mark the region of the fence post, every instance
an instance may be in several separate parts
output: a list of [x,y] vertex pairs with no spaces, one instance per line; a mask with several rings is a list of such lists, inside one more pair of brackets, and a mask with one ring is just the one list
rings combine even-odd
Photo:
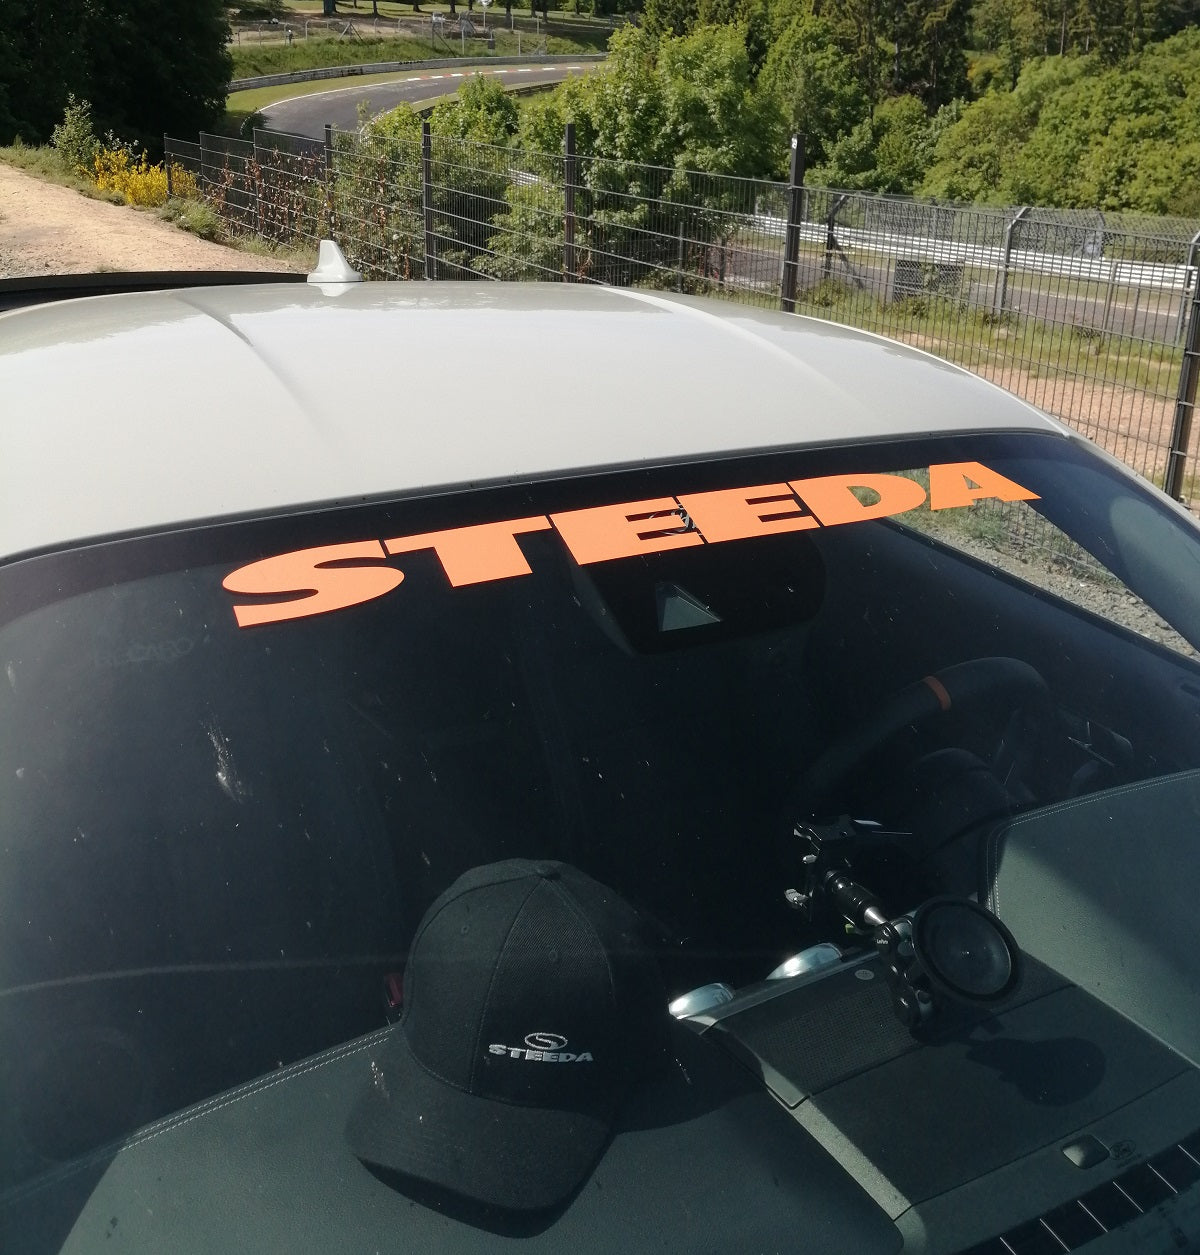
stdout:
[[1183,490],[1187,458],[1196,406],[1198,385],[1200,381],[1200,281],[1193,284],[1187,331],[1182,363],[1164,488],[1168,495],[1178,500],[1184,500]]
[[1101,331],[1106,334],[1110,331],[1110,320],[1111,319],[1120,264],[1119,258],[1114,258],[1110,263],[1104,308],[1101,327]]
[[333,126],[327,123],[324,127],[324,148],[325,220],[321,233],[333,237],[333,190],[334,168],[334,149]]
[[1200,273],[1196,272],[1197,256],[1197,250],[1200,245],[1200,231],[1190,241],[1187,260],[1184,271],[1184,281],[1176,332],[1175,343],[1181,343],[1187,322],[1189,282],[1194,290],[1200,283]]
[[433,280],[437,278],[436,240],[434,234],[431,133],[430,123],[427,119],[422,122],[422,198],[424,222],[424,271],[426,280]]
[[251,141],[253,146],[252,167],[254,171],[255,215],[255,232],[261,238],[265,238],[266,212],[264,201],[264,188],[265,184],[263,162],[260,158],[260,150],[257,136],[258,132],[256,128],[251,134]]
[[805,172],[805,134],[792,134],[789,173],[789,187],[784,258],[781,279],[781,309],[788,313],[794,313],[798,279],[798,264],[803,188]]
[[838,247],[834,228],[837,216],[845,203],[849,198],[849,194],[842,194],[835,197],[827,215],[825,249],[822,276],[824,281],[830,279],[832,274],[832,264],[833,254]]
[[577,259],[575,242],[577,165],[575,142],[575,127],[573,121],[565,124],[564,145],[564,282],[575,282],[577,278]]
[[1001,266],[997,278],[996,295],[993,304],[993,316],[998,319],[1004,315],[1007,298],[1008,277],[1011,258],[1014,230],[1030,211],[1030,207],[1021,207],[1005,229]]
[[166,190],[168,199],[172,198],[174,194],[173,188],[172,167],[170,143],[170,138],[165,132],[163,138],[164,162],[164,166],[166,181]]

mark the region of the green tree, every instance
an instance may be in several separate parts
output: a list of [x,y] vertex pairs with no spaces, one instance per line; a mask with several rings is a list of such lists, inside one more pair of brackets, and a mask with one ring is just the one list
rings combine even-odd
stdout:
[[818,12],[829,21],[838,43],[854,59],[860,80],[873,106],[890,94],[918,95],[931,111],[965,92],[967,83],[965,50],[971,0],[826,0]]
[[967,66],[966,49],[971,0],[906,0],[897,6],[899,11],[893,25],[895,55],[892,91],[918,95],[930,112],[963,95],[967,89]]
[[1126,55],[1200,23],[1200,0],[976,0],[972,26],[978,47],[1001,54],[1007,70],[1009,85],[1013,87],[1023,65],[1037,56],[1097,53],[1106,63],[1115,64]]
[[20,3],[16,0],[0,0],[0,141],[9,142],[16,133],[31,141],[45,142],[65,108],[68,93],[92,102],[98,131],[114,130],[124,138],[156,146],[165,131],[188,136],[210,126],[223,114],[230,69],[227,14],[222,0],[192,0],[165,11],[159,0],[57,0],[53,3]]
[[[742,34],[734,27],[706,27],[685,36],[660,38],[631,26],[613,35],[608,68],[585,79],[573,79],[524,109],[518,140],[523,151],[561,154],[564,123],[574,122],[579,163],[578,212],[588,222],[578,243],[591,277],[619,283],[652,282],[658,267],[674,264],[681,234],[691,255],[721,252],[731,209],[743,209],[741,190],[693,175],[694,170],[753,178],[772,171],[782,152],[782,121],[776,102],[755,81]],[[534,220],[562,189],[562,163],[554,155],[537,167],[538,183],[510,186],[506,199],[517,220]],[[492,273],[523,274],[538,270],[545,262],[534,257],[528,242],[507,231],[492,237],[496,258],[480,265]],[[533,234],[545,242],[546,229]]]
[[[505,196],[510,177],[509,145],[518,127],[517,101],[493,78],[475,75],[465,80],[456,98],[440,102],[430,113],[433,201],[441,278],[470,276],[474,258],[494,232],[493,219],[509,212]],[[341,238],[347,242],[357,261],[375,275],[412,275],[424,251],[423,205],[421,201],[422,119],[410,106],[402,106],[368,124],[360,142],[338,157],[333,199]]]
[[[604,70],[583,78],[569,80],[549,95],[551,103],[540,113],[543,127],[550,117],[576,123],[578,152],[585,155],[599,155],[611,160],[673,165],[674,152],[662,78],[657,65],[659,41],[646,30],[628,26],[615,32],[610,42],[608,63]],[[561,151],[562,127],[554,138],[546,137],[552,151]]]
[[81,36],[88,51],[88,83],[80,93],[93,103],[98,130],[113,129],[123,137],[155,146],[164,132],[187,136],[209,127],[223,115],[232,62],[227,47],[229,28],[223,0],[192,0],[165,13],[159,0],[89,0],[87,20]]
[[440,102],[432,111],[430,118],[432,133],[493,145],[507,145],[518,129],[519,113],[516,99],[503,88],[497,78],[476,74],[463,81],[456,98]]
[[685,35],[695,28],[699,20],[699,0],[645,0],[642,15],[642,25],[646,32],[654,36]]
[[972,202],[994,202],[1007,170],[1018,154],[1030,125],[1013,93],[991,93],[967,108],[956,123],[944,131],[934,146],[931,163],[925,175],[920,189],[924,195],[946,200]]
[[1200,32],[1192,31],[1145,50],[1126,65],[1075,79],[1046,99],[1027,142],[1013,165],[1008,184],[1025,201],[1066,206],[1112,209],[1133,208],[1157,213],[1176,209],[1186,186],[1171,173],[1179,168],[1176,155],[1200,137]]
[[920,183],[931,157],[931,125],[922,102],[912,95],[886,99],[870,118],[866,118],[833,145],[827,163],[813,171],[813,181],[838,188],[904,194],[911,193]]
[[1108,66],[1102,49],[1085,56],[1037,58],[1025,65],[1012,92],[992,92],[966,107],[935,143],[935,159],[921,187],[927,195],[976,201],[1192,214],[1200,203],[1195,175],[1200,156],[1200,31],[1192,28],[1128,55],[1119,66]]
[[712,173],[756,177],[769,172],[778,163],[783,144],[782,116],[774,98],[755,83],[743,38],[734,27],[706,27],[684,38],[665,39],[659,47],[657,68],[668,125],[673,165]]
[[827,159],[832,144],[849,132],[869,114],[868,100],[848,55],[833,41],[831,28],[824,19],[805,14],[793,17],[772,43],[759,79],[761,89],[775,97],[787,132],[804,132],[809,165],[817,165]]
[[1047,27],[1036,0],[977,0],[972,16],[973,33],[981,48],[994,52],[999,56],[1008,90],[1015,87],[1023,65],[1032,58],[1046,53]]
[[1025,66],[1012,92],[991,92],[964,108],[957,121],[942,130],[934,143],[931,162],[921,186],[922,193],[936,198],[986,203],[1026,203],[1025,191],[1012,179],[1023,149],[1033,132],[1046,100],[1080,78],[1096,72],[1095,58],[1038,58]]
[[889,77],[889,50],[885,41],[888,16],[888,0],[825,0],[818,13],[827,20],[839,45],[852,59],[857,77],[872,109],[883,98]]
[[20,0],[0,0],[0,143],[9,144],[17,135],[29,143],[47,142],[56,123],[60,120],[70,92],[81,98],[88,96],[88,67],[85,48],[77,33],[84,22],[89,0],[60,0],[54,4],[30,4]]

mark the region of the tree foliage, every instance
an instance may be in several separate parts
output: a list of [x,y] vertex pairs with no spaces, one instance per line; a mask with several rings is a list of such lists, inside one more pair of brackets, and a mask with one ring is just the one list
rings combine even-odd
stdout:
[[[717,25],[739,31],[758,96],[772,101],[783,130],[804,132],[812,177],[846,187],[925,193],[945,198],[1186,212],[1198,202],[1195,141],[1200,109],[1194,87],[1200,67],[1187,51],[1200,19],[1200,0],[646,0],[645,30],[667,44]],[[645,160],[662,160],[662,99],[647,112]],[[621,150],[631,157],[638,145],[625,142]],[[968,47],[975,61],[968,78]]]
[[[433,205],[441,278],[469,277],[475,255],[486,246],[493,229],[491,220],[508,212],[505,194],[510,182],[509,145],[517,129],[518,105],[494,78],[476,74],[464,80],[457,97],[440,102],[430,114]],[[410,106],[404,105],[364,125],[360,142],[349,142],[337,159],[331,197],[337,226],[356,263],[373,275],[412,277],[424,252],[424,208],[421,197],[422,117]],[[397,270],[397,258],[405,259],[404,268]]]
[[1200,0],[975,0],[972,17],[973,33],[977,46],[997,55],[1006,87],[1015,88],[1022,68],[1037,57],[1095,54],[1104,64],[1115,65],[1131,54],[1200,22]]
[[66,107],[68,93],[92,103],[97,129],[154,145],[166,131],[185,135],[211,126],[223,112],[230,69],[227,14],[222,0],[188,0],[187,4],[164,6],[157,0],[48,0],[43,4],[21,0],[0,0],[0,142],[10,142],[17,135],[30,142],[45,142]]
[[851,190],[868,190],[889,193],[908,193],[919,182],[928,163],[931,140],[931,124],[922,101],[912,96],[899,96],[884,101],[871,117],[864,119],[832,146],[827,163],[813,171],[813,179],[822,185]]
[[[570,80],[523,110],[518,142],[524,152],[559,153],[566,122],[574,123],[579,166],[577,201],[588,235],[578,243],[589,277],[618,282],[652,282],[658,266],[674,264],[679,247],[703,253],[722,247],[730,210],[745,208],[737,185],[696,178],[692,170],[751,178],[770,173],[779,161],[784,134],[777,102],[756,82],[746,47],[738,28],[701,27],[688,35],[657,37],[643,29],[629,27],[614,35],[608,68],[598,74]],[[538,184],[513,184],[507,195],[512,223],[555,222],[543,206],[562,203],[563,164],[552,157],[538,168]],[[533,277],[542,266],[520,234],[505,232],[492,237],[496,256],[483,267],[495,274]],[[530,233],[543,240],[545,255],[561,257],[561,229]]]
[[965,108],[960,118],[939,140],[922,191],[940,197],[977,201],[1194,214],[1200,210],[1200,30],[1192,29],[1147,47],[1118,66],[1108,66],[1103,50],[1081,57],[1044,57],[1026,63],[1012,92],[991,92]]
[[46,142],[66,105],[70,91],[80,98],[88,98],[88,64],[77,31],[84,25],[88,7],[86,0],[59,0],[55,3],[29,4],[21,0],[0,0],[0,142],[9,143],[16,135],[30,142]]
[[849,57],[835,44],[829,24],[822,18],[804,14],[794,16],[771,43],[760,77],[761,86],[778,101],[787,130],[806,134],[806,151],[810,164],[819,164],[827,159],[831,146],[869,116],[870,101]]
[[749,177],[764,176],[776,167],[782,142],[782,118],[776,101],[755,79],[740,31],[732,27],[704,27],[686,36],[656,38],[645,30],[629,26],[614,34],[605,71],[569,80],[522,111],[520,145],[538,151],[559,151],[565,122],[575,122],[577,151],[582,155]]

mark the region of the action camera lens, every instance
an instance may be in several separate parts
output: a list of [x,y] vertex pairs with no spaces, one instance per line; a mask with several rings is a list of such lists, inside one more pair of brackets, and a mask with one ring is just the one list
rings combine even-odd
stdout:
[[963,900],[939,900],[927,904],[916,913],[913,925],[914,944],[921,963],[931,980],[951,996],[972,1001],[993,1001],[1011,992],[1017,981],[1017,949],[1008,931],[993,914],[976,904]]

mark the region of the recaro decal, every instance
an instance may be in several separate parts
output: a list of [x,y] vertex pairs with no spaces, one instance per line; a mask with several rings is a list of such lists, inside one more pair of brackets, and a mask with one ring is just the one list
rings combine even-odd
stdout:
[[[833,475],[771,484],[655,498],[398,537],[316,547],[259,560],[233,571],[223,582],[224,589],[237,595],[284,598],[270,602],[234,604],[236,623],[242,628],[326,613],[376,599],[394,590],[405,578],[402,570],[387,564],[387,557],[432,549],[453,588],[531,574],[517,536],[553,529],[579,565],[674,549],[897,516],[928,502],[930,510],[966,507],[988,497],[1005,501],[1036,500],[1038,495],[978,462],[930,465],[928,491],[914,479],[895,473]],[[859,494],[865,490],[876,498],[865,502]]]

